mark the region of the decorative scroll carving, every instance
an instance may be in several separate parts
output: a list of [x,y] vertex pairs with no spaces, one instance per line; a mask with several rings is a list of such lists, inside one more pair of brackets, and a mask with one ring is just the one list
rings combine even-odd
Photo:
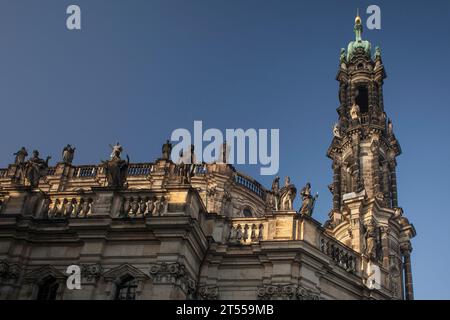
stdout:
[[82,264],[81,267],[82,276],[89,282],[98,280],[101,276],[103,272],[103,267],[99,264]]
[[219,295],[219,288],[216,286],[202,286],[198,288],[198,296],[203,300],[217,300]]
[[320,294],[304,288],[300,286],[296,285],[266,285],[257,289],[257,298],[261,300],[320,300]]
[[155,283],[168,283],[178,285],[186,294],[188,298],[192,298],[195,292],[196,288],[196,281],[190,277],[186,270],[185,265],[177,262],[172,263],[160,262],[162,263],[151,265],[149,273]]

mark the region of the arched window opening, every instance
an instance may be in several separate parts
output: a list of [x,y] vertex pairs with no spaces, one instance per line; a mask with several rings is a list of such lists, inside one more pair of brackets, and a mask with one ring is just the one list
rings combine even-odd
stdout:
[[56,300],[57,292],[59,285],[56,280],[55,278],[50,276],[51,277],[45,278],[40,286],[39,284],[39,289],[37,297],[37,300]]
[[252,209],[248,207],[246,207],[245,209],[244,207],[243,213],[244,217],[251,217],[253,216],[252,211]]
[[361,114],[366,114],[368,111],[368,105],[369,107],[368,98],[368,91],[367,87],[363,86],[359,86],[357,89],[356,94],[356,103],[359,107]]
[[114,299],[119,300],[135,300],[136,296],[136,292],[137,284],[135,280],[132,276],[127,276],[117,285],[116,298]]

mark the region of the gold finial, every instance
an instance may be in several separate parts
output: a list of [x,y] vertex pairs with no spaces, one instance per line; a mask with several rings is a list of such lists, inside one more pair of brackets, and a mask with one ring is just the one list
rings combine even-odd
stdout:
[[357,8],[357,14],[355,18],[355,23],[356,25],[360,25],[361,23],[361,17],[359,15],[359,8]]

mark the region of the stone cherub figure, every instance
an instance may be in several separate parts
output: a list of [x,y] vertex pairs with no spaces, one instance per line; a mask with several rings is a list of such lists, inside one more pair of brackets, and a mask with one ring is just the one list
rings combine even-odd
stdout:
[[316,199],[318,198],[318,194],[316,194],[313,198],[311,191],[311,184],[308,182],[302,189],[300,192],[300,195],[302,199],[302,205],[299,211],[300,214],[303,214],[308,216],[312,216]]
[[104,169],[108,184],[108,186],[117,188],[121,188],[125,186],[126,181],[128,173],[129,159],[128,154],[126,161],[121,159],[121,153],[123,150],[122,146],[118,143],[114,146],[109,145],[112,148],[111,159],[107,161],[101,161]]
[[74,153],[76,149],[77,148],[73,148],[70,144],[66,144],[68,145],[64,147],[62,154],[62,160],[64,164],[72,164],[73,159],[74,157]]
[[37,187],[39,183],[39,179],[44,175],[44,171],[48,168],[48,162],[51,158],[51,156],[48,156],[45,161],[39,157],[39,153],[38,150],[34,150],[31,158],[26,162],[25,167],[25,176],[28,181],[29,182],[31,187]]

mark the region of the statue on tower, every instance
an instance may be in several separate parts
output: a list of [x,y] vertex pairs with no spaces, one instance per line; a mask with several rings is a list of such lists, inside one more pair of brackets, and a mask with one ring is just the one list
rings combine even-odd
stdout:
[[360,116],[360,110],[359,106],[355,102],[352,106],[350,110],[350,115],[352,120],[359,120]]
[[110,144],[111,145],[109,145],[112,150],[112,151],[110,155],[110,159],[112,160],[116,158],[120,159],[121,151],[122,153],[123,149],[121,145],[120,145],[118,141],[114,146]]
[[290,181],[290,177],[287,176],[285,179],[285,184],[283,188],[279,191],[280,197],[281,210],[293,210],[293,202],[295,198],[297,190],[295,186],[296,185],[291,184]]
[[365,248],[365,253],[371,260],[375,260],[377,256],[376,254],[377,244],[377,237],[376,228],[374,222],[371,220],[365,224],[365,232],[364,234],[366,243]]
[[108,186],[118,188],[124,188],[128,173],[129,159],[128,154],[126,161],[121,159],[121,153],[123,150],[122,146],[117,142],[115,146],[110,145],[112,152],[110,156],[111,159],[107,161],[102,161],[102,167],[104,168]]
[[162,150],[162,159],[167,160],[171,159],[170,158],[171,153],[172,149],[172,145],[168,139],[164,145],[163,143]]
[[15,158],[15,165],[23,165],[25,162],[25,160],[28,155],[28,153],[24,146],[20,150],[15,153],[14,152]]
[[280,210],[280,192],[279,183],[280,177],[278,176],[276,176],[272,183],[272,186],[271,190],[274,202],[274,207],[276,211]]
[[72,162],[74,157],[74,153],[76,148],[74,148],[69,144],[68,143],[66,147],[64,147],[62,154],[62,159],[64,164],[72,164]]
[[303,214],[308,216],[312,216],[316,199],[318,198],[318,193],[314,196],[312,196],[311,189],[311,184],[308,182],[302,189],[300,192],[300,195],[302,199],[302,205],[299,211],[300,214]]
[[44,160],[39,157],[39,150],[34,150],[31,158],[26,162],[25,167],[25,176],[30,184],[30,186],[34,188],[38,186],[40,178],[45,175],[45,171],[48,167],[48,161],[52,158],[49,156]]

